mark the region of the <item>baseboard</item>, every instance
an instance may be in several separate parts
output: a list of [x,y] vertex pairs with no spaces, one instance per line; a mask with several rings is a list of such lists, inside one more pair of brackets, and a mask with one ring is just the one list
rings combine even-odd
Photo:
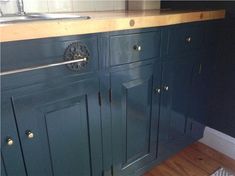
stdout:
[[204,135],[202,139],[200,139],[200,143],[201,142],[220,152],[226,155],[235,160],[235,138],[234,138],[223,133],[208,127],[206,127],[204,133]]

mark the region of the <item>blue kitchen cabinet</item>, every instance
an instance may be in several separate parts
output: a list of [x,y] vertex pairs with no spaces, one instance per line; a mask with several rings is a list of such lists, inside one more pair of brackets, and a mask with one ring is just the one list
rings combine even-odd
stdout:
[[[102,174],[101,132],[100,121],[100,107],[98,102],[99,80],[95,77],[89,77],[83,80],[79,80],[65,84],[61,84],[50,88],[40,84],[35,93],[32,88],[26,89],[13,97],[13,101],[15,112],[17,122],[27,171],[29,176],[48,176],[53,175],[60,176],[72,176],[76,175],[83,176],[96,175],[98,176]],[[25,92],[32,92],[26,95]]]
[[[134,176],[142,174],[154,164],[159,163],[201,137],[203,132],[206,121],[208,104],[207,100],[210,92],[210,84],[213,68],[210,64],[213,59],[213,55],[208,54],[207,48],[214,40],[204,40],[203,23],[196,23],[156,28],[112,32],[110,33],[34,40],[3,44],[3,53],[2,70],[5,71],[19,68],[50,64],[64,61],[65,51],[70,46],[82,44],[79,49],[87,54],[88,62],[76,66],[68,65],[5,76],[2,77],[2,91],[3,99],[1,107],[2,111],[2,169],[2,175],[54,176],[111,176]],[[14,141],[14,145],[10,146],[5,142],[10,136]],[[18,64],[16,59],[23,60]],[[77,49],[69,48],[73,52]],[[19,51],[23,52],[10,52],[14,50]]]
[[15,123],[14,114],[12,107],[11,100],[6,98],[2,95],[1,96],[1,157],[2,175],[15,176],[26,176],[26,175],[23,158],[21,150],[20,142],[18,136],[17,127]]
[[[21,160],[19,153],[16,149],[22,151],[24,160],[23,169],[26,170],[28,176],[73,176],[77,175],[82,176],[101,176],[103,171],[102,149],[101,120],[99,97],[99,74],[97,74],[99,60],[96,35],[79,36],[33,40],[9,43],[2,43],[3,55],[2,71],[14,70],[17,69],[57,63],[62,63],[69,60],[86,58],[86,61],[80,61],[76,64],[68,64],[53,66],[46,68],[2,76],[1,94],[10,102],[3,102],[1,108],[3,109],[4,119],[10,121],[15,119],[13,124],[17,126],[17,131],[14,125],[11,129],[8,123],[2,124],[5,129],[4,133],[4,145],[7,136],[11,136],[16,142],[12,147],[3,146],[2,153],[6,172],[8,172],[8,166],[13,171],[20,167]],[[15,59],[22,60],[19,65],[15,64]],[[21,50],[16,58],[16,52],[23,48],[27,48],[27,50]],[[7,174],[10,176],[18,176],[20,171],[15,174]],[[14,118],[10,110],[10,106],[14,111]],[[19,137],[20,145],[16,141]]]
[[216,97],[212,97],[213,91],[213,85],[215,82],[215,53],[210,53],[206,52],[208,53],[202,53],[193,57],[194,62],[192,79],[191,92],[191,96],[188,98],[191,100],[190,105],[189,113],[188,126],[188,130],[187,130],[194,139],[195,140],[202,138],[204,130],[204,127],[207,125],[208,121],[209,114],[209,110],[211,106],[210,100],[215,99],[216,99]]
[[159,133],[159,139],[158,156],[159,156],[158,160],[163,160],[175,153],[181,149],[185,146],[191,141],[190,136],[187,135],[186,130],[190,100],[191,81],[193,68],[193,61],[188,59],[188,57],[184,57],[175,57],[170,59],[170,61],[163,62],[162,70],[162,92],[160,108]]
[[2,156],[1,157],[1,176],[6,176],[6,171],[3,163]]
[[155,69],[158,74],[154,75],[153,67],[153,63],[150,63],[142,65],[136,64],[129,65],[113,68],[110,74],[111,90],[111,105],[112,127],[112,137],[113,159],[113,176],[130,175],[137,175],[137,171],[155,159],[156,159],[157,138],[158,128],[158,118],[159,96],[155,94],[155,87],[159,87],[160,69],[160,64],[156,64]]
[[[187,23],[189,24],[176,25],[164,28],[164,29],[168,31],[168,44],[167,48],[165,48],[167,51],[167,55],[169,56],[173,56],[172,59],[175,56],[179,56],[183,54],[190,54],[194,52],[197,53],[202,47],[203,43],[204,31],[202,23]],[[165,35],[165,39],[167,39],[166,37]]]

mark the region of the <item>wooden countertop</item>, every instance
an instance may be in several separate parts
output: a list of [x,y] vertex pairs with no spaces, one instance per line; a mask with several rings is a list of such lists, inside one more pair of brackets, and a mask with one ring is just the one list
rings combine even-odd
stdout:
[[223,19],[225,16],[225,10],[213,10],[191,11],[183,11],[161,10],[149,10],[145,11],[116,11],[98,12],[94,12],[78,13],[81,15],[87,15],[92,18],[88,20],[76,20],[72,19],[66,20],[50,20],[27,22],[16,23],[0,24],[0,42],[4,42],[24,40],[33,39],[53,37],[74,35],[104,32],[120,30],[133,29],[152,27],[163,26],[183,23],[201,21],[211,20],[218,19]]

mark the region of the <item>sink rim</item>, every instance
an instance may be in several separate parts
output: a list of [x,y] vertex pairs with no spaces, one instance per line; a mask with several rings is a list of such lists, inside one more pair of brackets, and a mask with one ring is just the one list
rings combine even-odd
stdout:
[[13,14],[0,17],[0,24],[9,23],[26,22],[30,21],[55,20],[68,20],[70,19],[87,20],[91,18],[90,16],[80,15],[77,13],[28,13],[24,15],[17,15]]

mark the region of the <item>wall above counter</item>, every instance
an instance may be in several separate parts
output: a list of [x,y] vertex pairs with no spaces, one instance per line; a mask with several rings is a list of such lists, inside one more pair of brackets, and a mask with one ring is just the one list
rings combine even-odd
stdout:
[[[47,12],[72,12],[93,11],[114,10],[124,10],[126,7],[125,0],[112,1],[96,0],[45,0],[23,0],[24,4],[25,11],[29,13],[36,12],[42,12],[40,13]],[[17,0],[10,0],[6,1],[2,0],[0,2],[1,11],[2,10],[4,14],[14,14],[18,12],[17,7]]]

